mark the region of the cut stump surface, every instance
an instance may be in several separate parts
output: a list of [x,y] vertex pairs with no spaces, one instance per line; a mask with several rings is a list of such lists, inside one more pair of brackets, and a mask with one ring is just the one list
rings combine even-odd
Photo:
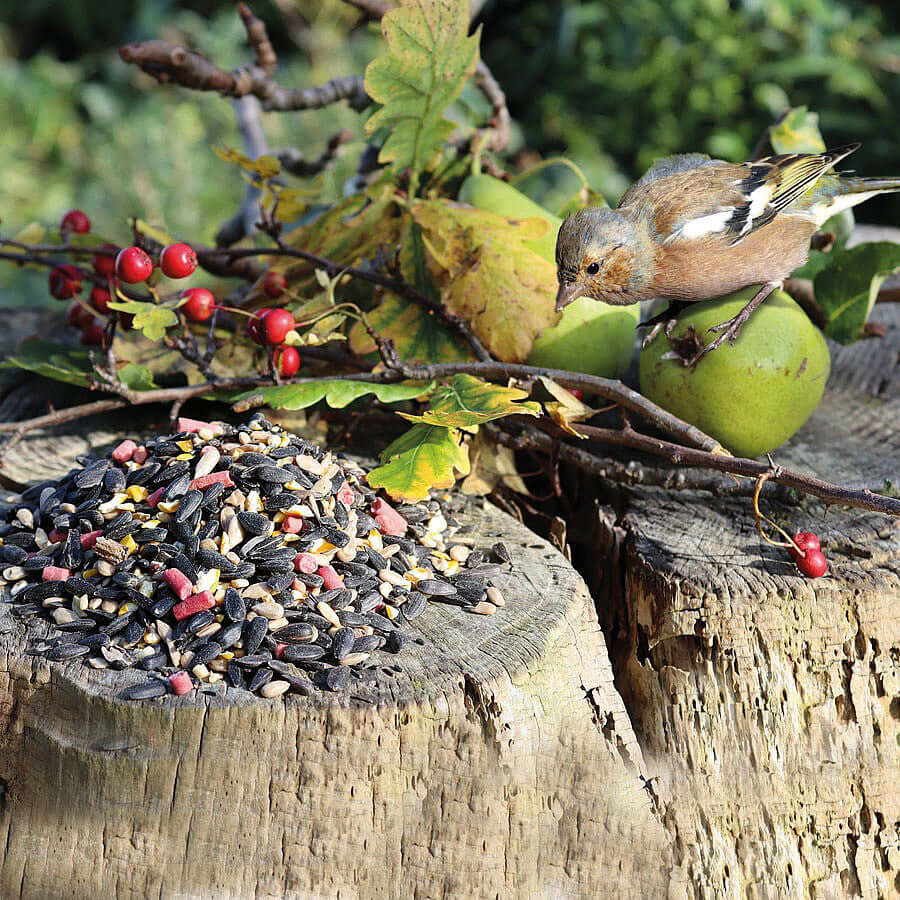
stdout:
[[4,783],[0,893],[4,898],[57,896],[62,885],[70,897],[426,897],[645,896],[666,893],[671,865],[668,842],[643,784],[641,756],[613,677],[592,602],[582,580],[555,549],[497,509],[472,501],[461,514],[477,547],[503,539],[516,560],[512,572],[497,579],[508,605],[490,618],[435,603],[405,630],[422,641],[385,660],[374,687],[353,692],[263,700],[240,691],[138,702],[115,699],[122,687],[146,673],[101,671],[26,655],[22,627],[2,606],[0,648],[0,775]]

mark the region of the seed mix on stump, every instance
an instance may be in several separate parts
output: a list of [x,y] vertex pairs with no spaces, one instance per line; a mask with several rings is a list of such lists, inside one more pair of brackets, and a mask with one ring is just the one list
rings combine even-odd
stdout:
[[448,602],[481,614],[492,614],[506,602],[490,578],[512,563],[502,542],[486,551],[468,546],[457,521],[436,501],[394,508],[366,485],[363,468],[256,416],[243,427],[179,418],[176,433],[145,442],[123,441],[107,457],[79,456],[80,469],[28,489],[0,522],[1,587],[33,638],[28,651],[58,662],[82,657],[92,668],[146,669],[147,679],[127,687],[120,695],[134,700],[181,694],[220,683],[273,699],[290,691],[308,695],[317,690],[343,691],[372,680],[376,669],[410,640],[403,626],[423,613],[429,601]]

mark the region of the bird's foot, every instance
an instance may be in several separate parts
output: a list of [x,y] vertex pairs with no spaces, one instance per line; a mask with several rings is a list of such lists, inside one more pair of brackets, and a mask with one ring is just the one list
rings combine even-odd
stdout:
[[664,311],[644,322],[640,323],[635,327],[639,329],[648,328],[652,329],[643,338],[641,342],[641,349],[645,349],[664,328],[667,337],[671,337],[671,333],[677,321],[678,314],[688,305],[684,301],[672,301]]
[[727,341],[733,346],[739,336],[742,329],[753,313],[772,292],[781,287],[781,282],[766,282],[737,315],[726,321],[710,327],[706,332],[718,335],[715,339],[705,346],[701,344],[691,356],[683,359],[685,366],[693,369],[703,357],[722,346]]

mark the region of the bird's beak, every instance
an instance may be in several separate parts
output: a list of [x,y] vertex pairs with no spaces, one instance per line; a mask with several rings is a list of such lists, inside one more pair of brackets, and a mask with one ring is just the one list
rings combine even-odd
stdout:
[[556,298],[555,309],[558,313],[575,300],[581,295],[581,289],[576,283],[560,283]]

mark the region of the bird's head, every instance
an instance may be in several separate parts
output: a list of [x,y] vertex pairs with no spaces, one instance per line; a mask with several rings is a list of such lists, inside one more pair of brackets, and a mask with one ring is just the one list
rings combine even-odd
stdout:
[[631,217],[621,210],[602,208],[588,208],[572,214],[562,223],[557,237],[556,252],[557,275],[559,287],[556,299],[556,310],[560,311],[575,299],[584,296],[614,305],[629,305],[642,298],[634,293],[644,286],[643,267],[640,251],[642,235]]

